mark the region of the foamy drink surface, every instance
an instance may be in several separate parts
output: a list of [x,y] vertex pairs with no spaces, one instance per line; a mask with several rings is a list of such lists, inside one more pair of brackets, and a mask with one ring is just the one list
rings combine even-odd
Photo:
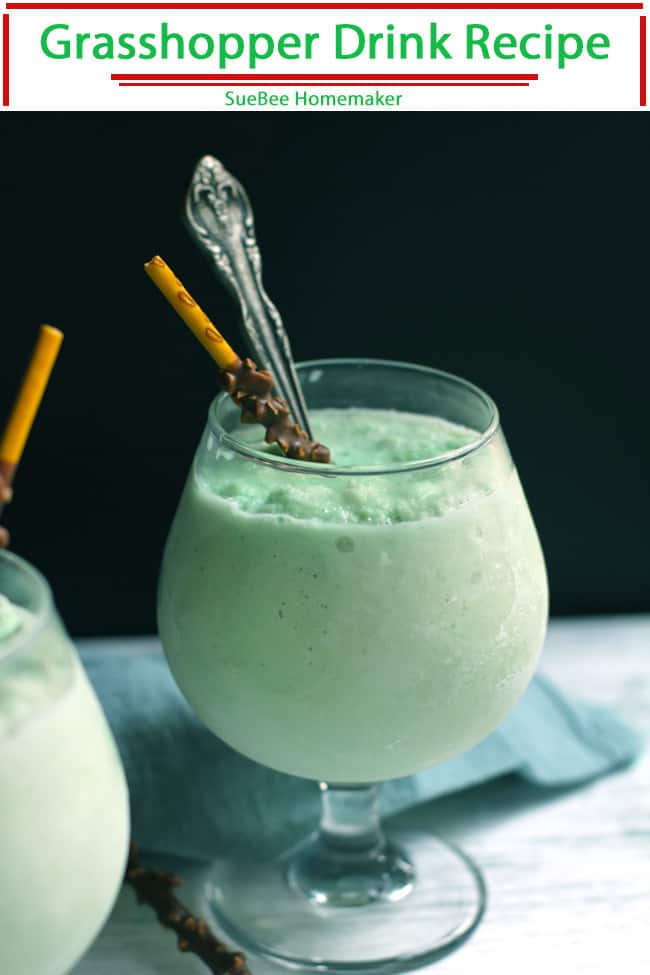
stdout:
[[[509,711],[530,679],[543,640],[547,610],[546,578],[541,550],[520,484],[504,444],[486,443],[445,463],[394,471],[479,444],[479,433],[435,417],[368,409],[324,409],[310,413],[316,437],[331,448],[334,465],[292,464],[288,470],[271,449],[274,466],[247,457],[208,431],[186,486],[166,549],[160,590],[159,623],[170,665],[183,692],[204,722],[233,747],[262,763],[292,774],[336,782],[365,782],[409,774],[461,752],[483,738]],[[264,451],[259,430],[251,426],[235,433],[244,444]],[[345,468],[372,469],[374,473],[345,474]]]

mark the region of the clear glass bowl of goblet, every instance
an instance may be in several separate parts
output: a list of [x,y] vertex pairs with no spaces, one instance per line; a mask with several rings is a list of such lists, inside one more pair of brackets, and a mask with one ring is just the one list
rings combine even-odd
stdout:
[[220,858],[212,873],[209,902],[220,925],[246,948],[288,965],[345,971],[400,971],[435,959],[468,936],[482,915],[485,891],[478,869],[460,852],[426,832],[384,833],[379,823],[377,784],[426,769],[470,748],[494,729],[517,702],[530,680],[543,642],[547,616],[547,582],[539,540],[491,398],[459,377],[419,366],[376,360],[323,360],[300,365],[299,372],[317,437],[331,447],[334,464],[327,466],[288,460],[262,445],[259,427],[241,427],[237,409],[225,395],[214,401],[166,546],[159,589],[159,627],[170,667],[185,697],[208,727],[237,751],[273,769],[320,782],[324,809],[319,831],[273,861]]

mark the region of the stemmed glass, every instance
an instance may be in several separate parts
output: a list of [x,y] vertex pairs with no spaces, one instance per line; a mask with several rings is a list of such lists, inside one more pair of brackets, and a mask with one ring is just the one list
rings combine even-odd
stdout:
[[0,593],[13,603],[20,625],[0,639],[0,969],[6,975],[65,975],[89,946],[109,914],[123,878],[129,837],[128,795],[122,766],[105,717],[54,607],[48,583],[32,566],[4,550],[0,555]]
[[319,781],[323,803],[320,830],[277,858],[221,858],[212,870],[207,897],[219,924],[247,949],[291,966],[340,971],[400,971],[433,960],[467,937],[483,914],[484,888],[480,873],[467,856],[425,831],[383,832],[378,816],[378,782],[426,769],[471,747],[492,731],[520,697],[533,674],[548,619],[544,556],[491,399],[474,385],[448,374],[419,366],[375,360],[326,360],[301,364],[299,372],[317,436],[319,408],[394,410],[441,418],[472,430],[468,443],[434,457],[411,456],[405,441],[403,460],[389,467],[304,464],[256,448],[257,430],[239,425],[239,411],[224,394],[215,400],[168,539],[160,582],[158,624],[170,667],[187,700],[211,730],[243,754],[275,770]]

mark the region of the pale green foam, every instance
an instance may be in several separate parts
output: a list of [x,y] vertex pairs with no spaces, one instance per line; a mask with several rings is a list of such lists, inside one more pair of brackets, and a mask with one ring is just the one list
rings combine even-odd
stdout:
[[[243,511],[254,514],[286,515],[298,519],[317,519],[322,522],[348,524],[395,524],[439,515],[463,502],[467,484],[460,485],[456,470],[435,479],[427,476],[411,477],[408,493],[400,480],[373,475],[361,477],[327,477],[328,466],[322,465],[323,478],[271,476],[267,466],[254,464],[230,450],[222,453],[223,462],[200,471],[200,480],[208,493],[226,499]],[[340,471],[344,468],[391,468],[421,460],[440,458],[477,440],[478,433],[440,418],[385,410],[353,409],[323,409],[312,412],[311,419],[318,439],[330,447],[335,467],[328,469]],[[277,448],[265,448],[259,436],[259,427],[243,427],[236,436],[249,446],[276,454]]]
[[[346,409],[331,408],[314,410],[310,414],[310,420],[318,440],[330,447],[333,461],[337,467],[388,467],[420,460],[436,458],[479,439],[477,432],[438,417],[388,410],[352,408]],[[259,426],[250,425],[236,431],[236,437],[249,445],[265,449]],[[275,452],[277,448],[266,448]]]
[[0,641],[6,640],[22,627],[24,620],[24,614],[4,595],[0,593]]

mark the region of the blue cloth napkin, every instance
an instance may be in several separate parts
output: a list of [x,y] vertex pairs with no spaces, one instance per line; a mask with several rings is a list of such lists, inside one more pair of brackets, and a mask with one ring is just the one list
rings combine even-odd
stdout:
[[[242,756],[217,739],[197,720],[176,686],[157,643],[149,640],[144,651],[133,654],[90,648],[82,650],[82,660],[104,708],[118,744],[130,786],[134,837],[145,849],[200,858],[255,845],[256,851],[273,853],[293,843],[317,824],[320,795],[312,782],[272,771]],[[430,770],[386,783],[382,790],[383,811],[388,814],[441,795],[465,788],[514,771],[536,785],[548,787],[576,785],[632,761],[641,749],[641,738],[608,710],[563,697],[547,680],[537,676],[515,709],[493,734],[468,752]]]

